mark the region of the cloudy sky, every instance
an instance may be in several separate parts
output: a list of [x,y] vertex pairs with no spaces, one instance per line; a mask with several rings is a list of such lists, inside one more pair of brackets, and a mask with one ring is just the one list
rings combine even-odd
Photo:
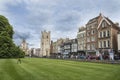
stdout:
[[61,37],[64,38],[68,37],[71,38],[75,38],[77,34],[78,30],[78,29],[80,26],[84,26],[88,21],[90,19],[95,17],[99,15],[100,11],[104,16],[111,18],[113,22],[119,22],[120,24],[120,1],[118,0],[0,0],[0,15],[3,15],[8,18],[10,23],[13,27],[15,32],[14,37],[14,39],[15,43],[19,45],[21,41],[22,38],[25,38],[29,44],[30,47],[36,47],[34,48],[40,47],[40,41],[41,31],[45,30],[50,31],[51,31],[51,39],[55,41],[57,39]]

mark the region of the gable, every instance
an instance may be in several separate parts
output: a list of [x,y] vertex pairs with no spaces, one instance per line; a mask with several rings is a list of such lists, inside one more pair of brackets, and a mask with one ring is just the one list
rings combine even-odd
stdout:
[[103,17],[99,24],[97,29],[99,29],[103,22],[105,22],[109,25],[111,25],[111,24],[107,19]]

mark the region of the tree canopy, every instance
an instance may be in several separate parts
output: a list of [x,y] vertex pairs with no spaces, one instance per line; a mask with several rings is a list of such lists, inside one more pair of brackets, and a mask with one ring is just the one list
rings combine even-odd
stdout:
[[0,58],[11,58],[20,57],[24,57],[24,53],[19,47],[14,44],[13,39],[13,35],[14,33],[13,28],[9,23],[8,19],[5,17],[1,15],[0,16]]

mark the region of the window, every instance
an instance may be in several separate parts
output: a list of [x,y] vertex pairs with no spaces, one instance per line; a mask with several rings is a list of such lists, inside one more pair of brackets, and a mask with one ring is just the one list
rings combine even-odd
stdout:
[[103,29],[106,25],[106,23],[104,21],[102,24]]
[[91,46],[92,51],[93,50],[95,50],[95,45],[93,43]]
[[104,41],[104,49],[106,46],[106,41]]
[[87,36],[91,35],[90,34],[90,32],[87,32]]
[[90,42],[90,38],[87,38],[87,42]]
[[102,38],[102,32],[100,32],[99,35],[100,38]]
[[87,45],[87,50],[90,50],[90,45]]
[[103,35],[105,38],[106,36],[106,32],[104,30]]
[[110,33],[108,29],[107,34],[107,36],[110,37]]
[[91,37],[91,41],[95,41],[95,37]]
[[102,49],[102,41],[100,41],[100,45]]
[[107,34],[107,29],[106,32],[106,37],[108,37]]
[[108,41],[108,47],[110,47],[110,41],[108,39],[107,43]]
[[99,48],[101,48],[100,43],[99,41]]
[[93,35],[95,33],[94,29],[93,31]]
[[96,32],[93,30],[92,29],[91,34],[94,34]]
[[47,38],[48,40],[48,35]]
[[104,37],[103,30],[102,32],[102,37]]

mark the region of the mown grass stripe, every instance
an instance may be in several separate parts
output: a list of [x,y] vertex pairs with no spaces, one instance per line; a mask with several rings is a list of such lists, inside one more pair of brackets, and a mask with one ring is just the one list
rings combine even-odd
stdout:
[[119,77],[120,71],[119,73],[120,67],[119,65],[103,64],[94,63],[84,62],[69,61],[63,60],[48,59],[42,58],[24,58],[26,59],[22,59],[22,63],[21,64],[17,64],[17,60],[15,59],[8,59],[0,60],[0,74],[3,74],[1,75],[0,76],[0,80],[8,80],[9,77],[9,80],[95,80],[120,80],[120,75]]

